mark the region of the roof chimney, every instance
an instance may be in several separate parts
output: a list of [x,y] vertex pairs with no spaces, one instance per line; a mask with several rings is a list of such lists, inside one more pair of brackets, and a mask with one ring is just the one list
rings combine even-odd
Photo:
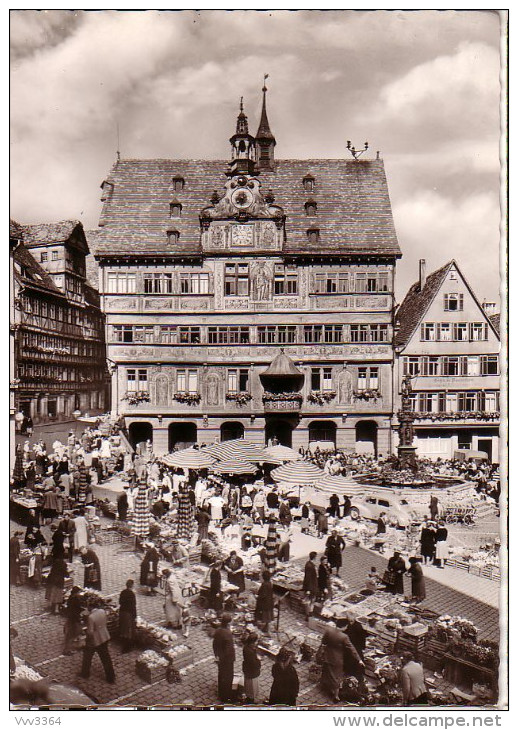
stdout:
[[419,262],[419,289],[421,292],[424,288],[426,280],[426,260],[424,259],[420,259]]

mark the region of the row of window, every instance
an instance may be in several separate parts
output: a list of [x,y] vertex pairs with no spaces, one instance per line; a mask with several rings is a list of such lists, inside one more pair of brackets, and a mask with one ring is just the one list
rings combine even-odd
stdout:
[[[137,285],[137,274],[129,272],[112,272],[107,272],[107,293],[185,294],[208,294],[213,292],[213,275],[209,272],[160,272],[143,274],[143,282]],[[388,292],[390,288],[390,272],[319,272],[313,275],[310,294],[335,293],[365,293]],[[229,263],[225,265],[224,296],[249,296],[251,288],[249,264],[241,263]],[[278,295],[298,295],[298,267],[276,263],[273,286],[273,294]]]
[[39,363],[23,362],[18,365],[18,378],[23,379],[39,378],[46,380],[68,382],[90,382],[96,380],[102,380],[104,377],[104,372],[102,368],[88,368],[64,367],[60,365],[51,365],[44,363]]
[[65,306],[44,300],[42,300],[21,294],[21,298],[22,310],[26,313],[48,318],[51,320],[72,324],[77,324],[99,330],[102,326],[102,318],[91,313],[74,307]]
[[100,343],[81,340],[72,340],[58,336],[24,331],[22,338],[22,346],[24,353],[33,349],[41,348],[44,351],[48,351],[51,355],[53,350],[58,354],[91,357],[101,357],[104,353],[104,347]]
[[[182,214],[183,207],[182,203],[176,200],[172,200],[169,204],[169,214],[170,218],[180,218]],[[307,216],[317,216],[317,204],[315,200],[309,200],[304,204],[304,208]]]
[[421,323],[421,341],[467,341],[488,341],[488,327],[487,323],[476,322],[466,323],[455,323],[448,322],[444,323]]
[[[176,392],[198,393],[199,389],[199,374],[196,368],[176,369]],[[245,392],[249,391],[249,370],[245,368],[232,368],[227,370],[227,393]],[[311,391],[334,391],[332,368],[328,367],[311,368]],[[379,389],[379,367],[359,367],[357,373],[357,390]],[[127,369],[127,384],[128,392],[148,391],[148,370],[144,369]]]
[[428,413],[444,413],[467,412],[474,412],[478,411],[490,413],[499,411],[500,405],[499,392],[477,391],[467,391],[463,392],[428,392],[414,393],[411,397],[413,410],[417,412]]
[[[193,326],[162,325],[157,327],[150,325],[112,325],[111,330],[111,341],[117,343],[133,343],[198,344],[202,343],[215,344],[250,344],[254,339],[249,326],[211,326],[204,328]],[[313,344],[324,343],[328,344],[345,343],[384,343],[389,341],[388,325],[384,324],[365,325],[361,324],[319,325],[265,325],[257,327],[256,344],[292,344],[296,343]]]
[[497,355],[486,355],[476,356],[451,356],[403,357],[403,372],[405,375],[418,376],[464,376],[499,375],[499,360]]

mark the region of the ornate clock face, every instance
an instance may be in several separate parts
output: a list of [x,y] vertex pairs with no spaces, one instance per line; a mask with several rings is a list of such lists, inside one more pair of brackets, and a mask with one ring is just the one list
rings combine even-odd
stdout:
[[253,195],[248,189],[244,188],[239,188],[232,193],[231,200],[233,205],[238,209],[243,210],[251,206],[253,202]]

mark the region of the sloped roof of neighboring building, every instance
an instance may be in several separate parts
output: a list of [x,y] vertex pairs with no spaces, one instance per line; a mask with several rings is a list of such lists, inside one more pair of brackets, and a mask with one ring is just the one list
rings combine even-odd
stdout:
[[57,287],[52,279],[46,271],[39,265],[23,243],[19,243],[14,252],[15,274],[17,281],[25,286],[29,286],[45,293],[50,293],[64,298],[63,292]]
[[[262,171],[258,176],[264,193],[271,189],[275,197],[275,204],[282,207],[286,215],[286,232],[285,253],[315,253],[401,255],[394,225],[383,160],[326,160],[277,160],[272,171]],[[100,223],[102,228],[97,245],[97,256],[142,254],[153,255],[199,255],[201,251],[199,213],[209,205],[213,191],[223,192],[228,164],[225,160],[171,160],[163,159],[141,160],[128,159],[117,161],[106,180],[114,187],[107,192]],[[169,204],[174,196],[182,203],[182,216],[174,221],[169,218]],[[304,205],[310,197],[317,202],[317,217],[308,217]],[[303,178],[308,175],[314,176],[315,188],[311,193],[303,189]],[[174,177],[184,177],[185,183],[183,191],[173,191],[172,182]],[[306,230],[315,228],[320,230],[319,242],[310,243]],[[168,244],[167,230],[178,229],[180,239],[174,244]]]
[[94,289],[98,289],[99,279],[99,265],[95,258],[100,231],[100,229],[93,229],[91,230],[85,230],[85,234],[90,252],[90,255],[85,256],[86,276],[87,281]]
[[9,229],[9,233],[10,239],[18,240],[22,240],[23,236],[22,228],[17,222],[10,218]]
[[488,318],[498,335],[500,336],[500,313],[494,313],[496,314],[489,315]]
[[83,231],[82,223],[78,220],[65,220],[55,223],[45,223],[25,225],[23,227],[24,242],[28,248],[48,244],[65,242],[69,241],[78,227]]
[[438,292],[450,268],[456,262],[450,261],[444,266],[434,272],[427,277],[424,286],[421,291],[419,281],[415,282],[410,288],[398,310],[396,316],[396,320],[399,324],[394,337],[394,342],[395,346],[404,346],[410,339]]
[[469,283],[465,278],[456,261],[452,260],[445,265],[428,276],[421,291],[419,281],[412,285],[396,313],[396,321],[398,325],[395,332],[394,343],[395,347],[401,347],[406,345],[419,325],[439,290],[450,268],[454,266],[463,280],[471,295],[479,307],[482,315],[491,325],[498,337],[500,336],[499,327],[495,325],[494,317],[500,315],[493,315],[489,318],[485,313]]

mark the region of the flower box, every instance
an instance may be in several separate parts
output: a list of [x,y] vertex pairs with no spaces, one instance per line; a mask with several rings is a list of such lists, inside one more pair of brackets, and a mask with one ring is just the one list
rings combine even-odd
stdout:
[[234,402],[237,406],[243,406],[247,404],[252,398],[251,393],[247,392],[237,392],[233,393],[226,393],[226,400],[230,402]]
[[183,403],[189,405],[195,405],[200,403],[201,399],[201,394],[194,392],[193,393],[187,392],[182,392],[173,394],[173,399],[180,403]]

